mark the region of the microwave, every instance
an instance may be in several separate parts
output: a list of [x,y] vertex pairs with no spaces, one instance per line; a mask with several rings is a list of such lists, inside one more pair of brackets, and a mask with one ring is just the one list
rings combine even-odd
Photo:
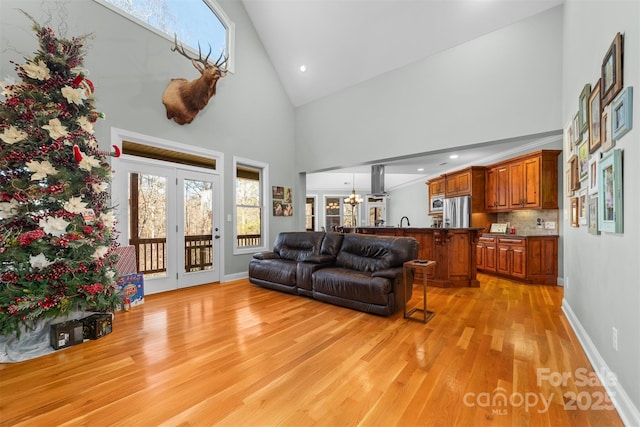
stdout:
[[430,200],[430,213],[441,213],[443,212],[444,200],[444,196],[440,195],[441,196],[432,196]]

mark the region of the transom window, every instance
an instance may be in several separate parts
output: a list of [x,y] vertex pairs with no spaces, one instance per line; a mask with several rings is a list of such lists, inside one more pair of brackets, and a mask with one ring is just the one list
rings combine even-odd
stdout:
[[233,73],[233,65],[234,25],[214,0],[96,0],[135,22],[152,30],[173,41],[175,33],[180,43],[196,52],[200,49],[204,58],[211,48],[210,60],[214,61],[221,56],[228,56],[227,69]]

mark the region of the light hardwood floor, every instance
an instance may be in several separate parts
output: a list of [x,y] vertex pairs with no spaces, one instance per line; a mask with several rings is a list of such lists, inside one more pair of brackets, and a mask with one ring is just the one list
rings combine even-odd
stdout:
[[[176,426],[199,425],[257,426],[358,425],[391,426],[622,426],[616,410],[607,409],[603,387],[580,383],[594,372],[561,311],[562,287],[525,285],[480,274],[481,288],[454,289],[428,288],[428,307],[437,314],[428,324],[403,319],[401,313],[385,318],[252,286],[247,280],[202,286],[147,297],[144,305],[116,314],[111,335],[26,362],[0,365],[0,421],[2,425]],[[419,303],[422,293],[416,286],[411,305]],[[563,384],[553,381],[563,374],[572,376]]]

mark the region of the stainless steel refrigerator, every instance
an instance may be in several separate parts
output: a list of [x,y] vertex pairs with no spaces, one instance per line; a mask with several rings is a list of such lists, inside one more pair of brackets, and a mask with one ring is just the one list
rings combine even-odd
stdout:
[[444,199],[443,216],[443,227],[456,228],[466,228],[470,226],[471,208],[471,196],[460,196],[458,197]]

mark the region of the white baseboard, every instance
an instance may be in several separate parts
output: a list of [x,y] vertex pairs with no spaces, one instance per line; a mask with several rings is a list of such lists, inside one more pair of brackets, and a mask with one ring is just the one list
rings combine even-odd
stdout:
[[606,379],[612,377],[615,373],[611,371],[607,364],[601,356],[591,339],[566,300],[564,298],[562,304],[562,309],[594,369],[622,420],[626,426],[640,426],[640,413],[618,381],[612,383]]
[[224,275],[221,281],[223,283],[241,279],[248,278],[248,270],[244,272],[226,275]]

